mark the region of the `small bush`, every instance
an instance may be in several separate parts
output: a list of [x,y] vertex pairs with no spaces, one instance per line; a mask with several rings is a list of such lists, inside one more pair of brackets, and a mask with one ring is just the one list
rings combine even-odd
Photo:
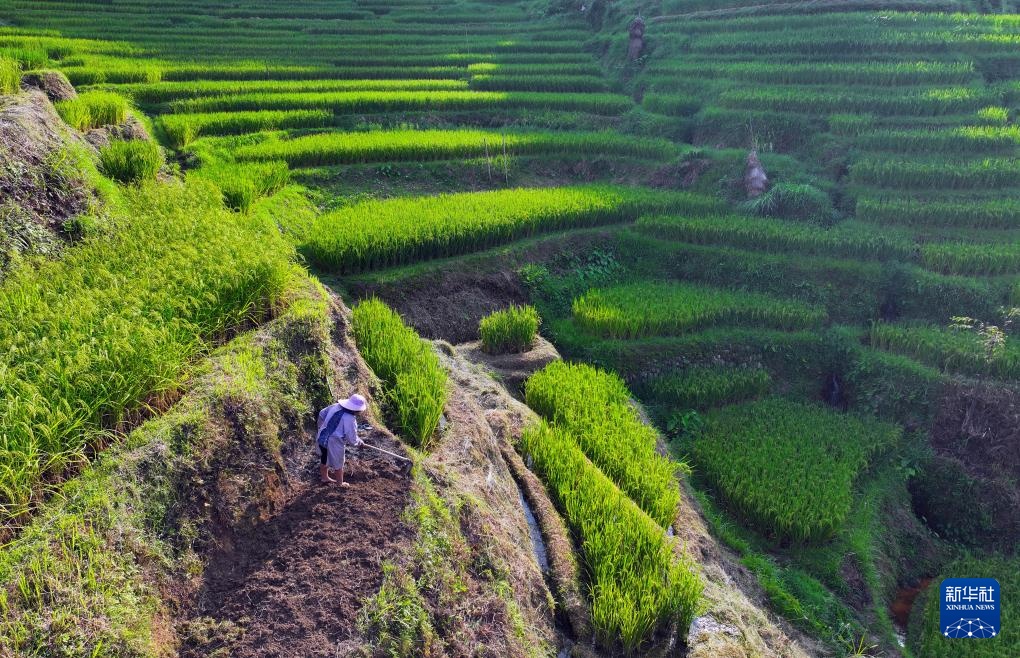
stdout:
[[479,325],[479,330],[483,351],[494,354],[509,353],[514,353],[526,351],[532,347],[541,321],[537,310],[529,305],[520,306],[514,305],[507,309],[495,312],[482,319]]
[[126,98],[116,93],[101,91],[91,91],[82,94],[73,99],[56,103],[55,107],[64,121],[79,131],[83,131],[108,125],[117,125],[126,121],[129,104]]
[[247,213],[257,200],[263,197],[270,196],[282,189],[290,181],[290,171],[288,165],[281,161],[206,166],[196,171],[195,175],[211,181],[219,187],[223,194],[225,204],[230,208]]
[[833,214],[832,202],[828,195],[813,186],[806,184],[779,183],[764,194],[749,203],[749,209],[757,215],[797,220],[812,220],[824,223],[831,221]]
[[133,183],[154,179],[165,162],[163,150],[159,145],[152,142],[141,140],[132,141],[114,141],[100,151],[100,168],[103,174],[122,183]]
[[21,67],[18,61],[4,57],[0,57],[0,94],[13,94],[18,92],[20,87],[21,71]]

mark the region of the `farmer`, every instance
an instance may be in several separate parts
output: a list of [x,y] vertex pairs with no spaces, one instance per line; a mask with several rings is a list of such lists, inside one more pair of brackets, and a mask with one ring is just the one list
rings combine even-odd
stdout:
[[[319,412],[317,440],[320,451],[320,481],[324,484],[332,484],[338,481],[341,487],[348,488],[350,484],[344,483],[344,468],[347,445],[359,446],[364,442],[359,438],[357,430],[357,416],[367,408],[367,402],[361,395],[355,394],[346,399],[342,399]],[[330,471],[339,472],[339,481],[330,477]]]

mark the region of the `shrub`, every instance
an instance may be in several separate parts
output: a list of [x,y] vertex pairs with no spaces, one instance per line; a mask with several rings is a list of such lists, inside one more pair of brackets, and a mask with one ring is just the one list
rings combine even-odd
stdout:
[[519,352],[527,351],[532,347],[540,324],[540,318],[536,309],[530,305],[524,306],[518,306],[514,305],[507,309],[495,312],[485,317],[480,321],[479,330],[483,350],[492,354]]
[[812,185],[804,184],[779,183],[753,201],[748,202],[749,209],[754,213],[762,216],[775,217],[796,220],[811,220],[824,223],[831,221],[833,217],[833,206],[829,196]]
[[4,57],[0,57],[0,94],[16,94],[20,89],[21,71],[21,67],[18,61]]
[[55,107],[64,121],[79,131],[84,131],[108,125],[117,125],[123,123],[126,119],[129,106],[127,99],[120,95],[112,92],[98,91],[90,91],[81,94],[76,98],[56,103]]
[[754,523],[763,533],[800,541],[827,538],[842,524],[851,508],[854,481],[876,451],[890,447],[898,441],[901,432],[895,425],[835,412],[819,406],[797,403],[776,397],[710,411],[707,415],[705,429],[693,440],[692,453],[703,474],[736,511]]
[[414,330],[406,326],[398,314],[376,298],[360,302],[354,309],[352,324],[358,348],[366,361],[383,383],[387,403],[396,425],[417,447],[427,450],[432,446],[445,404],[447,393],[447,375],[430,343],[420,338]]
[[100,170],[107,176],[123,183],[132,183],[154,179],[165,163],[165,157],[162,149],[158,144],[145,140],[122,141],[116,140],[100,150]]

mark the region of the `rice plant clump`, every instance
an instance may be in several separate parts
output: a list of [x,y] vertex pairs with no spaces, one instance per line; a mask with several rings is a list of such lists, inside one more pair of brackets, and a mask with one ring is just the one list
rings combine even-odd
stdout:
[[247,213],[259,198],[274,195],[290,182],[290,170],[285,162],[275,161],[235,164],[229,163],[207,165],[196,170],[193,175],[213,182],[222,192],[225,204],[232,209]]
[[59,102],[55,104],[56,109],[65,122],[80,131],[84,131],[108,125],[118,125],[126,121],[129,104],[126,98],[116,93],[103,91],[90,91],[81,94],[76,98]]
[[399,315],[379,300],[371,299],[360,303],[354,308],[352,325],[358,348],[368,364],[382,381],[389,410],[398,428],[419,448],[427,450],[433,445],[447,397],[447,375],[430,344],[419,337],[415,331],[405,325]]
[[107,176],[123,183],[132,183],[154,179],[165,163],[165,157],[162,149],[158,144],[145,140],[136,140],[128,141],[116,140],[100,150],[100,170]]
[[0,94],[16,94],[20,89],[21,71],[20,63],[16,60],[5,57],[0,57]]
[[1020,347],[1011,336],[996,333],[923,325],[897,324],[878,322],[872,325],[869,338],[872,347],[910,357],[928,365],[952,373],[990,376],[1005,379],[1020,379]]
[[629,339],[653,336],[678,335],[710,326],[726,324],[788,330],[816,327],[826,318],[826,310],[796,300],[784,299],[756,293],[740,292],[681,283],[638,283],[588,291],[573,302],[574,319],[582,329],[596,335],[610,338]]
[[515,353],[527,351],[533,346],[541,320],[537,311],[533,306],[527,305],[520,306],[514,305],[506,309],[495,312],[483,318],[478,325],[483,351],[493,354]]
[[641,420],[631,402],[631,395],[623,381],[617,375],[587,365],[553,362],[530,378],[525,385],[525,400],[528,405],[547,420],[568,431],[585,455],[639,505],[651,518],[665,528],[675,519],[680,498],[678,472],[686,470],[686,466],[659,455],[656,449],[658,438],[657,432]]
[[678,557],[673,540],[586,457],[568,430],[542,422],[539,426],[528,428],[521,434],[520,449],[532,460],[534,470],[544,482],[580,544],[585,569],[589,577],[592,616],[599,642],[610,649],[621,645],[627,655],[635,655],[647,638],[669,620],[676,620],[682,628],[687,628],[695,615],[704,585],[687,557]]
[[841,526],[851,508],[854,482],[876,452],[893,446],[900,438],[900,429],[894,425],[852,415],[836,413],[820,406],[794,402],[779,398],[766,399],[722,408],[707,413],[705,429],[693,439],[692,452],[699,471],[737,513],[745,517],[764,534],[799,541],[827,538]]

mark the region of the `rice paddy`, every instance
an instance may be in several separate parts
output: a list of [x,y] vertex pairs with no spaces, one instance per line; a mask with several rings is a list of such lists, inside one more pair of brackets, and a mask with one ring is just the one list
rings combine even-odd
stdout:
[[[304,267],[347,297],[357,347],[382,384],[377,398],[387,424],[424,455],[454,440],[439,429],[455,382],[411,324],[439,334],[458,317],[488,353],[527,352],[541,331],[570,361],[552,363],[527,380],[524,400],[543,420],[523,430],[516,447],[542,481],[574,539],[596,642],[607,655],[641,655],[706,609],[702,577],[683,545],[667,534],[693,491],[716,538],[735,549],[774,609],[836,655],[872,643],[899,652],[886,610],[889,582],[917,579],[900,548],[913,541],[933,574],[959,546],[926,530],[907,489],[948,449],[931,417],[953,386],[999,389],[1020,376],[1013,326],[1020,289],[1019,183],[1020,22],[1015,1],[780,3],[669,0],[659,3],[501,3],[441,0],[426,8],[408,0],[255,2],[9,0],[0,4],[0,97],[13,96],[47,70],[61,71],[78,89],[77,97],[54,103],[58,115],[90,150],[100,188],[85,214],[49,218],[61,240],[49,251],[31,251],[37,229],[20,206],[0,199],[0,317],[0,524],[15,524],[143,416],[164,411],[214,344],[274,316]],[[422,318],[400,288],[453,272],[468,279],[494,262],[521,306],[485,305],[504,309],[485,317],[440,282],[433,318]],[[57,151],[44,161],[50,197],[72,199],[63,186],[81,156]],[[35,630],[48,655],[128,656],[125,630],[120,643],[67,649]],[[766,193],[750,199],[742,184],[752,148],[769,176]],[[648,36],[636,61],[627,58],[629,20],[641,14]],[[906,647],[916,656],[949,654],[911,626]],[[129,116],[150,130],[154,141],[120,139]],[[974,479],[1010,463],[979,469],[952,456],[954,467]],[[959,568],[990,574],[985,563],[962,561]],[[377,288],[392,305],[357,296]],[[777,637],[772,627],[742,637]],[[921,624],[934,623],[929,601]],[[846,592],[850,572],[859,598]]]

